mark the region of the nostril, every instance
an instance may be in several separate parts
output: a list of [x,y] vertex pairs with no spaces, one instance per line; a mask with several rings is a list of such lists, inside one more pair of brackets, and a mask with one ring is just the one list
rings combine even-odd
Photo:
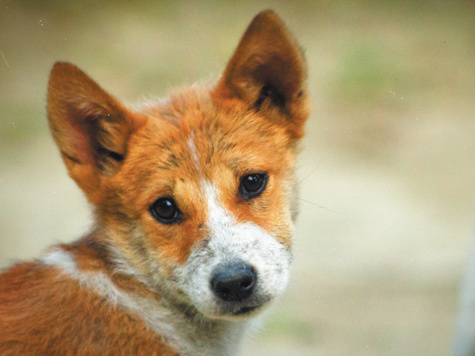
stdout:
[[248,277],[244,279],[243,280],[240,284],[241,291],[242,290],[247,290],[253,287],[253,285],[254,279],[252,277]]
[[211,280],[211,287],[216,296],[225,301],[241,301],[249,297],[252,293],[257,281],[257,275],[253,267],[241,261],[236,261],[225,264],[221,264],[217,266],[213,272],[213,276]]

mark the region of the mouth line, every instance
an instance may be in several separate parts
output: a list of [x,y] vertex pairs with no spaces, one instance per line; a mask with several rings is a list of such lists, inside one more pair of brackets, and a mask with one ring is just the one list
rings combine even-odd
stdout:
[[243,307],[236,311],[231,314],[235,316],[240,316],[251,313],[253,311],[259,308],[259,306],[250,306],[246,307]]

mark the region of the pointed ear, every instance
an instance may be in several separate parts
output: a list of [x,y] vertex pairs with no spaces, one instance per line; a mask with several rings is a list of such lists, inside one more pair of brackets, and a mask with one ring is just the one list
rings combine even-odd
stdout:
[[255,17],[244,34],[221,79],[214,93],[217,97],[226,98],[236,98],[246,103],[250,109],[260,111],[270,119],[286,127],[293,138],[301,138],[303,134],[303,125],[309,114],[309,108],[306,81],[307,76],[305,58],[300,48],[279,17],[273,12],[269,10],[260,13]]
[[101,184],[106,176],[110,176],[117,172],[127,152],[127,143],[132,132],[138,128],[141,120],[132,114],[116,100],[109,95],[84,73],[75,66],[68,63],[56,63],[51,71],[48,88],[47,113],[51,131],[70,175],[85,193],[92,203],[97,204],[101,199]]

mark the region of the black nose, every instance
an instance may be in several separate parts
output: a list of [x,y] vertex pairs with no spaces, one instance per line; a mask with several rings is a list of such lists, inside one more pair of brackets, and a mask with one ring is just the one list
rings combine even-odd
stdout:
[[232,262],[218,265],[213,272],[213,276],[211,280],[211,287],[215,294],[221,299],[225,301],[242,301],[251,295],[257,281],[257,275],[253,267],[241,261],[234,261]]

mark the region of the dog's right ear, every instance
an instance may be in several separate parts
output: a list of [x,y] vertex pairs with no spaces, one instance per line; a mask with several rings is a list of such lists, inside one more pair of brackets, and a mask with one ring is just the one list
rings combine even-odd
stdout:
[[127,151],[127,145],[130,135],[144,122],[143,118],[131,113],[115,99],[108,94],[91,79],[74,65],[67,63],[56,63],[51,71],[48,88],[47,114],[51,131],[70,175],[84,192],[93,204],[98,204],[102,198],[102,191],[101,186],[104,180],[118,171]]

